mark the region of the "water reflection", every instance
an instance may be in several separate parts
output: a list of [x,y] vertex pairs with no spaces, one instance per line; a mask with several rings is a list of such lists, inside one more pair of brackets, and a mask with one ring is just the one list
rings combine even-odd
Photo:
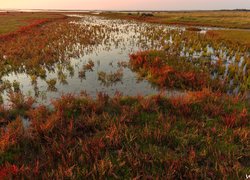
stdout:
[[[157,93],[160,91],[157,87],[151,85],[148,81],[138,78],[136,74],[130,70],[128,66],[129,54],[133,53],[140,50],[155,49],[162,49],[178,56],[184,57],[190,60],[194,59],[205,58],[211,60],[211,63],[218,63],[218,61],[222,61],[224,68],[222,73],[215,69],[211,74],[212,78],[220,78],[228,81],[229,87],[234,91],[239,91],[239,83],[234,77],[227,78],[233,70],[234,65],[237,64],[238,69],[242,69],[237,77],[246,76],[248,67],[246,60],[249,56],[249,52],[244,51],[210,43],[206,41],[202,42],[206,28],[199,33],[192,33],[192,40],[189,40],[190,32],[186,32],[185,28],[135,22],[123,20],[113,20],[92,16],[81,16],[81,21],[71,21],[72,24],[77,24],[91,31],[97,29],[92,35],[94,36],[98,35],[100,42],[92,45],[84,46],[79,43],[68,46],[66,50],[62,55],[68,57],[69,61],[60,61],[53,64],[45,64],[32,70],[39,72],[39,77],[33,73],[26,73],[31,71],[26,66],[20,67],[24,70],[20,72],[12,71],[10,66],[6,74],[2,76],[2,97],[5,102],[7,99],[7,92],[11,87],[15,91],[21,91],[26,95],[30,95],[36,98],[39,103],[49,104],[51,99],[58,98],[65,93],[74,93],[78,94],[83,91],[87,92],[90,96],[95,97],[98,92],[104,92],[112,96],[118,91],[126,95],[149,95]],[[166,91],[170,94],[179,94],[180,91]],[[64,44],[64,39],[60,42]],[[73,55],[77,52],[77,57]]]

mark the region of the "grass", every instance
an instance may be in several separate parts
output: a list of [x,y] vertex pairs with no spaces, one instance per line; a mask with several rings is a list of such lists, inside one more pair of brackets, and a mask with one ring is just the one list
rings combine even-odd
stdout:
[[[42,105],[34,107],[34,100],[21,94],[18,82],[3,81],[0,89],[8,89],[10,106],[0,105],[0,179],[28,179],[36,177],[40,179],[151,179],[242,179],[249,173],[250,145],[249,139],[250,135],[250,104],[242,95],[229,96],[224,93],[222,89],[212,89],[207,78],[210,68],[205,55],[198,60],[191,58],[183,59],[179,57],[183,42],[189,47],[188,52],[199,51],[203,48],[205,53],[207,44],[216,45],[219,49],[226,44],[232,52],[236,49],[239,56],[245,53],[247,48],[219,39],[220,35],[216,35],[211,32],[206,36],[192,32],[171,32],[174,40],[172,45],[164,44],[163,50],[142,52],[131,55],[130,67],[145,76],[151,82],[166,88],[178,88],[187,91],[184,95],[166,98],[164,94],[148,97],[125,97],[118,94],[111,98],[104,94],[98,94],[97,99],[92,99],[84,93],[78,96],[66,95],[52,102],[53,108]],[[96,27],[90,30],[77,24],[70,24],[66,21],[57,21],[43,26],[29,29],[27,33],[18,34],[16,38],[8,39],[0,44],[0,55],[3,74],[9,71],[9,65],[16,71],[21,71],[22,64],[29,68],[27,72],[35,85],[38,77],[46,79],[45,65],[53,68],[54,63],[59,60],[65,64],[72,57],[80,57],[82,51],[73,51],[76,43],[83,49],[90,44],[99,44],[103,39],[102,32],[103,28]],[[234,76],[249,90],[249,59],[245,59],[247,70],[245,78],[237,71],[238,64],[231,65],[229,75]],[[122,79],[122,70],[108,74],[100,70],[99,77],[102,82],[114,82]],[[95,64],[91,60],[83,66],[79,76],[85,77],[85,72],[93,70]],[[224,74],[223,63],[219,60],[215,67],[219,74]],[[54,89],[57,82],[54,78],[46,81],[49,89]],[[65,78],[62,67],[58,73],[62,82]],[[154,32],[153,36],[158,39],[164,35],[160,32]],[[195,17],[189,17],[187,21],[195,21]],[[73,71],[72,66],[67,66],[68,71]],[[120,66],[129,66],[120,62]],[[67,49],[70,54],[64,54]]]
[[162,13],[156,14],[156,17],[162,18],[161,21],[165,23],[174,24],[183,24],[201,26],[223,27],[231,28],[235,28],[250,29],[250,12],[225,11],[213,11],[209,12],[195,12],[175,13]]
[[201,26],[223,27],[227,28],[231,28],[250,29],[250,12],[234,11],[195,11],[185,12],[182,11],[178,12],[156,12],[152,14],[155,16],[142,16],[136,12],[132,13],[109,13],[103,14],[112,17],[131,19],[135,19],[150,22],[160,23],[165,24],[178,25]]
[[[192,29],[192,26],[204,26],[213,27],[228,28],[232,28],[232,30],[228,30],[224,31],[220,30],[215,30],[212,32],[222,39],[229,40],[235,43],[241,43],[246,44],[250,46],[250,32],[243,29],[250,29],[250,12],[234,11],[195,11],[185,12],[181,12],[157,12],[153,13],[153,16],[142,16],[139,12],[139,14],[135,12],[131,13],[106,13],[100,14],[107,17],[114,18],[130,19],[144,22],[157,23],[169,25],[191,26],[189,29]],[[234,28],[240,29],[242,30],[233,30]]]
[[12,12],[6,13],[0,12],[0,35],[13,32],[16,31],[22,27],[27,26],[35,22],[36,21],[45,19],[50,20],[56,19],[64,17],[63,15],[55,13],[38,13],[20,12]]
[[[193,90],[200,90],[204,88],[210,88],[215,91],[219,90],[219,91],[224,93],[228,92],[232,88],[229,86],[227,86],[227,81],[235,76],[239,77],[240,75],[239,71],[236,70],[238,66],[230,65],[228,78],[223,81],[222,76],[218,76],[213,78],[210,77],[214,72],[218,72],[218,74],[225,74],[225,67],[220,61],[215,64],[211,64],[210,61],[204,60],[204,57],[195,59],[194,57],[191,61],[187,61],[187,58],[183,58],[175,55],[171,55],[169,52],[165,51],[147,50],[149,51],[139,52],[130,55],[130,65],[131,69],[137,73],[139,77],[147,79],[150,82],[162,88],[172,89]],[[244,78],[240,79],[238,86],[242,87],[241,93],[245,93],[249,88],[249,75],[247,70]]]
[[[41,27],[34,27],[26,26],[24,33],[20,33],[13,37],[9,38],[2,39],[3,41],[0,45],[0,55],[1,63],[6,65],[11,64],[12,70],[16,69],[20,69],[21,64],[24,64],[28,67],[30,67],[30,72],[32,75],[39,76],[42,78],[46,77],[46,72],[43,66],[44,63],[48,64],[52,64],[59,61],[63,62],[67,61],[70,57],[79,57],[82,52],[73,49],[74,45],[77,43],[83,47],[87,46],[86,45],[98,43],[102,40],[99,35],[97,35],[101,28],[97,28],[90,30],[85,29],[76,24],[70,24],[68,19],[62,19],[45,25]],[[65,51],[67,48],[71,49],[69,54],[65,55]],[[93,64],[90,63],[86,68],[92,68]],[[78,37],[76,38],[71,37],[73,34]],[[53,48],[47,48],[49,47],[55,47]],[[63,38],[63,43],[61,43]],[[89,36],[93,35],[94,37]],[[2,70],[4,71],[4,67]]]
[[[250,107],[238,98],[234,98],[204,89],[196,92],[190,92],[179,98],[174,97],[168,98],[159,95],[151,97],[123,97],[118,95],[112,98],[100,93],[96,101],[84,95],[76,97],[71,95],[64,96],[53,102],[54,107],[53,111],[43,106],[32,108],[32,100],[24,98],[20,95],[11,94],[12,107],[8,109],[1,108],[1,118],[11,121],[6,129],[2,128],[0,132],[0,178],[13,179],[37,177],[42,179],[61,178],[69,178],[73,179],[84,178],[102,179],[109,178],[113,179],[128,178],[149,178],[190,179],[222,178],[242,179],[249,170],[249,140],[250,125],[248,120]],[[29,128],[23,126],[22,117],[30,120]]]
[[228,40],[232,42],[241,44],[246,45],[249,47],[250,47],[250,31],[238,30],[233,31],[231,30],[218,30],[214,31],[208,31],[208,37],[211,37],[220,39],[224,39]]
[[175,56],[169,56],[163,51],[148,51],[144,52],[139,52],[135,54],[130,55],[130,62],[132,69],[138,73],[141,77],[145,77],[148,81],[161,87],[178,89],[191,90],[199,90],[203,88],[209,81],[209,74],[203,70],[206,69],[206,65],[204,64],[200,66],[194,64],[197,62],[187,62],[183,59],[179,59]]

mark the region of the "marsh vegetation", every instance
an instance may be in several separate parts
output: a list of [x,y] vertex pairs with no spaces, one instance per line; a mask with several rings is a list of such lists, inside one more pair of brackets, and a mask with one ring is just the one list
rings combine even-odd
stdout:
[[[87,14],[71,15],[45,23],[42,22],[25,27],[21,32],[0,36],[0,89],[1,95],[0,118],[0,178],[31,178],[35,176],[43,178],[95,178],[99,179],[108,178],[158,178],[181,179],[228,178],[239,179],[249,172],[250,146],[250,105],[249,101],[250,77],[250,55],[249,42],[237,41],[226,33],[222,37],[223,31],[235,31],[227,29],[221,30],[211,27],[200,26],[198,27],[172,26],[164,24],[150,23],[144,19],[135,20],[134,14],[130,14],[132,21],[119,16],[113,19],[112,14],[91,15]],[[158,18],[158,14],[153,16],[143,16],[143,18]]]

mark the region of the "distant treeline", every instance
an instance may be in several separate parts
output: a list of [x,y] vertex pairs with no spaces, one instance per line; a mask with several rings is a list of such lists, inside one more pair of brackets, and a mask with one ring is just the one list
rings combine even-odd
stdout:
[[250,9],[240,9],[228,10],[226,9],[224,10],[224,9],[220,11],[240,11],[249,12],[250,10]]
[[102,11],[108,13],[116,12],[131,13],[136,13],[134,12],[141,13],[154,13],[169,12],[169,13],[174,12],[172,13],[179,12],[187,12],[185,13],[194,12],[206,12],[221,11],[240,11],[249,12],[250,10],[250,9],[223,9],[219,10],[170,10],[172,11],[166,10],[136,10],[120,11]]

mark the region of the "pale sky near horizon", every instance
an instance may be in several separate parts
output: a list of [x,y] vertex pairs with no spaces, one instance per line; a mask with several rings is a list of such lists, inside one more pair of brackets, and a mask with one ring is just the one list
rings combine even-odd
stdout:
[[211,9],[209,10],[222,9],[250,9],[250,0],[0,0],[0,9],[60,9],[64,9],[99,10],[206,10]]

